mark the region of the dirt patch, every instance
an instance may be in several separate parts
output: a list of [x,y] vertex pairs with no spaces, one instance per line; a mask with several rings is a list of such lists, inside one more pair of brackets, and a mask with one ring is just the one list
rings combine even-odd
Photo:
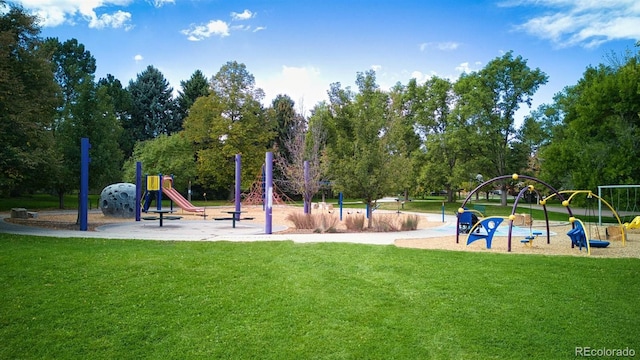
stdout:
[[[491,249],[487,249],[485,240],[480,240],[467,245],[467,234],[461,234],[457,244],[455,235],[432,238],[416,239],[397,239],[394,244],[399,247],[423,249],[434,249],[460,251],[486,252],[497,253],[508,253],[508,238],[495,236],[493,240]],[[579,256],[588,256],[586,249],[572,248],[570,240],[566,234],[572,227],[567,224],[551,226],[550,232],[558,234],[551,237],[548,245],[546,236],[540,236],[534,240],[531,246],[521,243],[521,237],[512,236],[511,253],[518,254],[556,255]],[[591,257],[624,258],[640,258],[640,230],[629,230],[627,236],[624,247],[621,240],[610,240],[610,245],[606,248],[591,248]],[[538,223],[534,222],[533,228],[541,229],[545,226],[543,222]],[[600,231],[603,236],[602,240],[606,240],[604,237],[605,231]]]

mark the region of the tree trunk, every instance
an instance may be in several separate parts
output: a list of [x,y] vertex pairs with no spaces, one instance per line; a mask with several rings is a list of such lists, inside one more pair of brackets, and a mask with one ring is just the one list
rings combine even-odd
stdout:
[[373,226],[372,222],[373,206],[374,202],[370,200],[366,200],[366,204],[367,204],[366,208],[368,223],[367,221],[367,226],[370,230]]
[[60,191],[57,191],[59,203],[59,209],[64,209],[64,192]]

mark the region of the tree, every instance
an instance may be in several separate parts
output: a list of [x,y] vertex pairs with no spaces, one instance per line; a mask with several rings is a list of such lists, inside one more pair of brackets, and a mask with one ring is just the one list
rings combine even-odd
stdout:
[[607,184],[632,184],[640,182],[640,171],[636,165],[640,152],[640,93],[637,88],[640,81],[640,56],[628,56],[624,64],[616,66],[601,65],[587,68],[583,76],[575,86],[567,87],[563,93],[557,96],[555,106],[561,110],[562,123],[553,128],[553,140],[542,148],[544,177],[557,179],[566,188],[581,188],[595,190],[598,185]]
[[235,169],[234,160],[236,154],[242,154],[242,176],[244,185],[248,185],[259,176],[261,167],[264,162],[264,154],[272,137],[270,124],[268,124],[260,102],[263,96],[262,90],[255,87],[255,81],[244,65],[236,62],[227,62],[211,80],[212,94],[198,98],[193,105],[185,122],[185,136],[193,144],[196,154],[199,184],[211,189],[228,189],[231,193],[233,189]]
[[302,132],[304,134],[304,120],[301,115],[297,114],[294,108],[296,103],[287,95],[279,95],[272,101],[272,105],[269,111],[270,120],[274,125],[275,136],[273,140],[277,155],[281,157],[288,163],[292,161],[292,156],[287,145],[290,141]]
[[[51,53],[42,47],[42,41],[39,37],[40,30],[35,17],[27,14],[21,7],[11,6],[8,11],[0,12],[0,144],[0,194],[5,195],[15,194],[21,191],[31,191],[45,186],[51,172],[49,165],[53,156],[52,151],[53,138],[51,130],[56,108],[59,103],[60,88],[54,80],[53,73],[49,64]],[[0,1],[0,7],[5,6],[5,1]]]
[[[519,170],[526,165],[515,161],[523,158],[512,152],[512,143],[516,135],[514,123],[514,115],[522,104],[531,105],[532,98],[539,86],[546,83],[549,77],[539,69],[533,69],[529,68],[526,61],[519,56],[514,58],[511,51],[504,55],[491,61],[482,70],[461,77],[457,83],[458,89],[465,89],[459,94],[465,107],[464,112],[471,120],[473,125],[477,132],[477,139],[481,140],[480,152],[491,164],[486,170],[490,176],[499,176]],[[502,205],[506,205],[506,191],[502,191]],[[506,184],[503,184],[502,190],[506,190]]]
[[130,92],[132,99],[132,106],[130,123],[123,127],[128,131],[131,131],[136,141],[142,141],[154,138],[162,134],[170,135],[182,129],[182,119],[180,118],[176,103],[172,96],[173,89],[160,71],[153,66],[149,65],[142,73],[138,74],[136,80],[130,80],[127,90]]
[[311,202],[314,196],[321,188],[323,174],[321,161],[326,141],[327,133],[320,122],[311,122],[311,128],[304,119],[293,111],[293,102],[286,96],[278,96],[273,104],[276,109],[276,120],[278,124],[276,134],[280,134],[276,138],[277,150],[275,158],[276,165],[283,177],[281,189],[297,195],[301,195],[304,201],[304,212],[307,214],[311,213]]
[[369,215],[368,227],[372,226],[371,211],[376,200],[396,188],[395,178],[409,166],[407,159],[394,153],[394,146],[389,135],[389,95],[379,89],[375,79],[375,72],[369,70],[365,73],[358,73],[356,81],[359,92],[352,97],[350,91],[343,91],[338,84],[332,85],[330,96],[336,119],[336,143],[329,149],[330,167],[330,172],[335,180],[336,188],[342,190],[349,196],[360,197],[368,205]]
[[59,107],[54,131],[56,156],[49,161],[57,168],[52,182],[58,194],[60,208],[64,207],[64,194],[79,188],[80,164],[80,139],[87,136],[91,143],[90,155],[91,159],[89,166],[90,171],[89,184],[92,189],[99,189],[121,178],[122,154],[118,143],[122,129],[116,118],[112,99],[106,87],[98,87],[94,82],[95,60],[85,48],[74,39],[61,44],[55,39],[47,39],[47,46],[54,49],[53,68],[64,94],[62,106]]
[[409,189],[415,189],[417,185],[416,169],[418,168],[417,157],[421,143],[420,138],[415,130],[416,124],[414,118],[409,115],[409,110],[412,103],[411,99],[407,95],[407,88],[398,83],[391,90],[389,94],[390,98],[389,131],[390,144],[392,144],[394,154],[407,158],[410,167],[406,169],[396,177],[396,185],[397,189],[404,192],[404,199],[409,201]]
[[414,119],[420,137],[423,141],[422,146],[423,152],[420,158],[420,182],[426,185],[427,189],[438,191],[446,188],[449,202],[453,201],[455,191],[460,183],[468,179],[465,160],[469,153],[469,139],[465,119],[459,112],[454,111],[457,98],[452,83],[444,78],[433,77],[420,86],[413,78],[409,83],[407,93],[409,99],[408,116]]
[[122,83],[111,74],[107,74],[106,78],[101,78],[98,82],[98,86],[105,88],[113,103],[114,109],[114,114],[118,122],[123,129],[122,134],[119,140],[120,147],[124,155],[124,158],[129,158],[132,154],[135,143],[135,140],[132,133],[132,129],[125,127],[131,124],[132,95],[122,86]]
[[189,80],[180,82],[182,89],[177,98],[178,111],[181,119],[185,119],[187,117],[189,110],[195,101],[200,97],[208,95],[210,91],[210,86],[208,81],[204,74],[200,70],[196,70],[192,75]]
[[190,182],[196,179],[197,173],[193,150],[189,140],[185,137],[183,131],[169,136],[163,134],[154,139],[147,140],[136,144],[132,157],[126,161],[123,169],[125,181],[135,182],[136,170],[135,162],[140,161],[142,164],[144,172],[151,175],[159,174],[170,175],[174,175],[174,187],[179,190],[188,188]]

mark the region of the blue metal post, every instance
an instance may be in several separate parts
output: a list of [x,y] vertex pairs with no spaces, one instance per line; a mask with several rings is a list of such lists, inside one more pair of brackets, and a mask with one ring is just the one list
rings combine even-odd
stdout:
[[88,201],[89,179],[89,165],[90,159],[89,154],[89,150],[91,146],[88,138],[81,138],[81,154],[80,199],[80,231],[87,231],[88,227]]
[[235,211],[240,213],[241,209],[241,155],[236,153],[235,158]]
[[311,212],[310,199],[308,199],[309,189],[309,164],[308,160],[303,162],[304,184],[304,191],[303,195],[304,205],[304,214],[310,214]]
[[265,234],[272,234],[272,216],[273,194],[273,152],[267,152],[265,158],[265,186],[266,194],[265,201]]
[[341,191],[339,194],[339,216],[341,222],[343,218],[343,194]]
[[142,167],[141,162],[136,162],[136,200],[135,221],[140,221],[141,219],[141,198],[142,194],[141,190],[142,186]]
[[158,174],[159,178],[159,188],[156,195],[156,199],[157,207],[156,205],[157,210],[161,210],[162,206],[162,194],[163,178],[162,174]]

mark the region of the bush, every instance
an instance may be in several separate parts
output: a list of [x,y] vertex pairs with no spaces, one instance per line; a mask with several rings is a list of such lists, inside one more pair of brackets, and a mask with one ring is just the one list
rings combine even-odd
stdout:
[[418,226],[419,220],[420,219],[418,215],[414,214],[410,214],[403,217],[401,227],[401,231],[403,231],[416,230]]
[[294,224],[295,228],[300,230],[305,229],[316,229],[316,218],[312,214],[296,213],[289,213],[285,219],[292,222]]
[[339,219],[334,214],[314,214],[294,213],[290,213],[285,219],[292,222],[297,230],[312,230],[317,233],[332,232],[330,233],[337,232],[337,226]]
[[377,232],[385,232],[398,231],[399,227],[399,216],[392,214],[381,214],[373,216],[372,221],[373,230]]
[[357,214],[355,215],[350,215],[345,218],[345,225],[348,231],[356,232],[360,232],[364,230],[365,224],[365,216],[362,214]]
[[339,221],[338,217],[332,214],[327,214],[323,213],[314,215],[319,219],[315,222],[320,224],[315,230],[315,232],[321,232],[319,233],[326,232],[333,233],[337,232],[336,226]]

